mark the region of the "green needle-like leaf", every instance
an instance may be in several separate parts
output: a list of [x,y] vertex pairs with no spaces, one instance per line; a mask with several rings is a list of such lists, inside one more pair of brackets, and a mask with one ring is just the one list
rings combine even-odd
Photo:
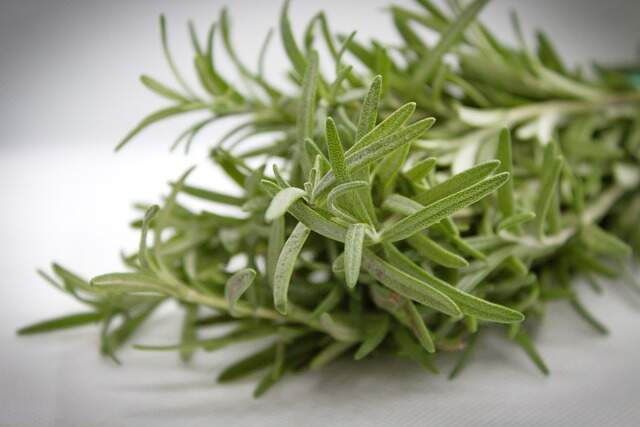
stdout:
[[145,214],[142,226],[141,233],[138,256],[141,265],[145,270],[149,270],[151,265],[147,251],[147,235],[150,223],[154,216],[158,213],[159,209],[158,205],[154,205],[149,208]]
[[490,302],[474,296],[455,287],[422,269],[410,260],[391,244],[385,244],[385,249],[388,255],[399,268],[407,274],[418,279],[427,286],[446,296],[455,302],[461,312],[469,316],[477,317],[479,319],[499,323],[516,323],[524,320],[523,314],[517,311],[501,305]]
[[294,36],[288,16],[289,0],[285,0],[282,9],[280,19],[280,31],[284,48],[291,63],[299,76],[303,76],[305,72],[307,62],[304,57],[297,44]]
[[310,231],[304,224],[298,223],[284,245],[278,259],[274,274],[273,284],[274,306],[281,314],[287,314],[287,296],[293,270],[299,254],[303,246],[309,235]]
[[384,316],[368,322],[364,332],[364,339],[353,357],[357,360],[362,359],[375,350],[382,342],[388,333],[390,324],[388,316]]
[[528,335],[522,328],[515,338],[515,342],[522,348],[532,361],[545,376],[549,375],[549,370],[540,355],[532,344],[530,339]]
[[460,15],[456,20],[452,22],[445,32],[443,32],[437,45],[428,52],[417,66],[417,70],[413,73],[413,81],[415,85],[423,84],[428,81],[432,76],[443,55],[458,41],[464,31],[489,0],[474,0]]
[[269,237],[267,251],[266,267],[267,279],[270,286],[273,286],[273,280],[278,259],[285,241],[285,221],[284,216],[280,216],[272,221],[269,232]]
[[418,182],[425,178],[433,169],[436,165],[437,159],[432,157],[429,157],[419,162],[410,168],[408,171],[404,172],[405,177],[410,180],[414,182]]
[[[431,127],[435,121],[433,118],[426,118],[410,125],[392,134],[382,138],[346,156],[347,172],[350,173],[357,171],[379,160],[396,149],[415,140]],[[316,197],[325,193],[336,180],[335,174],[329,171],[322,179],[314,191]]]
[[326,128],[325,132],[328,151],[329,161],[333,172],[339,183],[348,180],[349,176],[344,155],[344,151],[335,122],[329,117],[326,122]]
[[578,299],[574,296],[571,300],[571,304],[576,311],[590,326],[598,332],[603,335],[608,335],[609,332],[606,326],[605,326],[590,313]]
[[470,186],[464,190],[444,198],[427,206],[418,212],[401,220],[381,233],[380,239],[384,241],[394,242],[395,241],[405,239],[426,228],[436,223],[460,209],[468,206],[480,200],[500,187],[509,179],[509,173],[501,173]]
[[419,203],[426,206],[447,196],[458,192],[478,182],[487,177],[497,169],[500,164],[498,160],[487,162],[468,169],[435,186],[426,192],[418,195],[414,200]]
[[462,268],[468,266],[468,262],[462,257],[443,247],[425,235],[420,233],[418,233],[408,238],[407,240],[410,245],[423,256],[440,265],[451,268]]
[[276,349],[274,344],[252,355],[242,359],[234,363],[226,368],[218,375],[217,380],[220,383],[227,383],[249,375],[255,371],[259,370],[268,366],[274,358]]
[[532,212],[528,211],[529,212],[522,212],[506,217],[498,224],[497,231],[513,229],[536,218],[536,214]]
[[[182,343],[192,342],[197,340],[197,334],[196,325],[198,310],[198,305],[192,304],[185,305],[185,311],[182,324],[181,339]],[[187,349],[180,352],[180,357],[183,362],[187,363],[193,358],[194,351],[190,349]]]
[[252,284],[256,276],[256,271],[250,268],[245,268],[233,274],[227,281],[225,287],[225,297],[229,307],[229,311],[233,313],[236,303]]
[[209,201],[219,203],[236,206],[242,206],[245,202],[244,198],[238,197],[209,190],[198,187],[183,184],[181,187],[181,192],[200,199]]
[[89,312],[83,313],[73,314],[39,322],[31,325],[20,328],[17,332],[18,335],[26,335],[51,332],[63,329],[75,328],[89,324],[98,322],[103,319],[105,315],[99,312]]
[[307,138],[313,137],[314,131],[315,100],[318,76],[318,57],[317,53],[313,52],[308,63],[307,68],[304,74],[300,107],[300,112],[298,116],[297,129],[298,140],[303,141]]
[[309,365],[311,370],[316,370],[336,359],[344,353],[353,346],[353,343],[347,342],[335,341],[326,347],[312,359]]
[[414,113],[417,105],[413,102],[409,102],[396,110],[372,129],[358,139],[357,139],[355,144],[347,151],[347,155],[350,155],[375,141],[390,135],[400,129]]
[[543,165],[544,171],[543,179],[541,184],[541,188],[536,206],[536,226],[538,237],[543,237],[545,222],[550,205],[556,189],[556,185],[559,178],[563,163],[563,158],[558,156],[550,160]]
[[189,102],[159,110],[147,116],[117,144],[115,151],[119,151],[121,149],[140,132],[149,126],[155,123],[170,117],[198,110],[204,109],[205,106],[197,102]]
[[152,91],[159,95],[169,99],[172,99],[181,103],[185,103],[188,102],[188,98],[185,97],[175,90],[168,87],[149,76],[145,75],[141,75],[140,79],[143,85]]
[[454,317],[460,316],[461,312],[458,306],[446,295],[425,283],[407,274],[390,264],[386,262],[367,249],[365,249],[362,261],[362,265],[368,273],[378,281],[390,289],[405,297]]
[[355,287],[359,277],[362,258],[362,254],[365,236],[366,224],[357,223],[359,224],[353,224],[348,227],[345,239],[344,265],[346,285],[350,288]]
[[159,19],[161,40],[164,55],[167,62],[173,74],[177,81],[185,91],[188,94],[193,98],[193,92],[187,84],[178,69],[173,59],[168,46],[167,28],[165,16],[161,14]]
[[337,321],[328,313],[323,313],[320,317],[320,323],[327,332],[330,335],[336,340],[344,342],[354,342],[359,340],[360,338],[358,331],[354,328],[342,322]]
[[355,140],[358,141],[372,129],[375,125],[377,117],[378,105],[380,99],[382,82],[382,77],[377,75],[372,82],[367,95],[362,105],[359,116]]
[[421,315],[415,306],[411,301],[408,301],[406,305],[406,309],[411,323],[411,327],[423,348],[428,352],[431,353],[435,352],[435,347],[430,333],[425,324],[423,319]]
[[[497,157],[500,162],[497,172],[507,172],[512,175],[512,155],[511,138],[509,130],[505,128],[500,132],[497,153]],[[498,205],[503,217],[508,217],[514,214],[513,179],[509,179],[502,187],[497,190]]]
[[154,277],[150,275],[142,273],[112,273],[95,277],[91,281],[91,285],[95,288],[109,292],[122,293],[140,292],[163,293],[169,293],[170,291],[164,284]]
[[334,211],[337,209],[336,205],[339,198],[360,189],[365,189],[370,185],[364,181],[350,181],[338,185],[333,188],[329,193],[327,197],[327,204],[330,210]]
[[582,239],[585,241],[586,245],[596,253],[606,255],[629,257],[632,253],[631,247],[619,238],[605,231],[601,228],[594,224],[590,224],[583,227],[581,234]]

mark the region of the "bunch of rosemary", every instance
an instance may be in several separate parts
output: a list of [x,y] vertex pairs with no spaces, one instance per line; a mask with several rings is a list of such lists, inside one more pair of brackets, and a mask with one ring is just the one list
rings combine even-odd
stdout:
[[[212,123],[234,117],[240,122],[214,144],[209,157],[239,187],[240,196],[188,185],[189,171],[174,183],[162,207],[150,206],[136,224],[141,234],[138,253],[123,258],[129,271],[102,275],[87,281],[54,263],[53,276],[40,272],[47,281],[90,307],[88,311],[35,324],[18,331],[24,335],[101,322],[102,353],[112,356],[165,301],[177,300],[184,311],[182,335],[174,346],[135,346],[145,350],[177,350],[186,362],[198,348],[209,352],[235,343],[269,337],[269,345],[223,370],[218,381],[227,382],[264,370],[255,392],[259,396],[287,372],[320,367],[345,354],[358,360],[380,352],[410,358],[429,370],[436,371],[434,355],[441,351],[461,352],[451,376],[458,374],[473,350],[477,337],[491,326],[505,326],[508,338],[524,349],[544,374],[548,370],[531,343],[528,331],[543,318],[547,300],[564,299],[600,333],[607,330],[579,301],[573,278],[579,274],[599,292],[596,278],[630,276],[628,267],[633,249],[640,250],[640,94],[620,72],[597,67],[592,76],[565,66],[547,38],[538,33],[535,51],[527,46],[514,17],[518,47],[506,46],[475,18],[487,0],[464,4],[459,0],[450,0],[447,12],[428,0],[418,0],[415,11],[393,5],[388,9],[403,43],[394,46],[377,40],[364,44],[351,35],[334,35],[322,11],[311,19],[300,42],[292,32],[285,2],[280,21],[280,35],[291,66],[287,76],[297,89],[293,94],[272,84],[262,70],[271,33],[267,37],[255,70],[241,62],[232,44],[229,19],[224,9],[211,28],[203,45],[191,25],[195,67],[204,95],[191,88],[181,76],[169,50],[164,18],[160,20],[163,51],[176,80],[177,89],[142,75],[142,84],[172,103],[147,117],[117,146],[118,150],[144,128],[166,118],[196,111],[209,112],[207,118],[192,125],[174,143],[188,148],[197,133]],[[243,84],[242,89],[221,74],[214,63],[214,37],[217,33]],[[211,202],[211,210],[195,212],[178,202],[178,196]],[[321,72],[318,49],[326,50],[331,72]],[[215,338],[202,338],[203,328],[225,326]],[[435,45],[424,41],[424,31],[439,34]],[[269,144],[252,145],[256,135],[268,135]],[[221,214],[220,205],[236,209],[237,215]]]

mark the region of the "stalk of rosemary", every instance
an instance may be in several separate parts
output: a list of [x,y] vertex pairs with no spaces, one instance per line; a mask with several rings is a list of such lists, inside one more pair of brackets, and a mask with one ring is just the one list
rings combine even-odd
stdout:
[[[288,372],[319,368],[344,355],[357,360],[384,352],[408,358],[434,372],[436,353],[455,350],[461,355],[450,376],[457,376],[468,360],[478,337],[490,327],[504,327],[508,338],[523,349],[544,374],[549,372],[530,339],[530,331],[542,320],[547,300],[565,299],[598,333],[608,331],[578,300],[574,277],[582,276],[599,292],[598,277],[624,278],[633,283],[628,262],[640,247],[640,94],[622,72],[598,67],[592,77],[565,66],[545,34],[538,34],[535,50],[527,46],[514,16],[519,45],[513,48],[499,41],[475,18],[487,1],[450,1],[446,11],[427,0],[418,0],[416,10],[391,5],[389,12],[403,42],[396,47],[377,40],[363,43],[351,35],[334,35],[323,12],[311,18],[300,44],[291,28],[285,2],[280,20],[280,35],[291,66],[287,75],[296,89],[292,94],[272,84],[262,70],[271,33],[267,35],[255,70],[241,62],[232,42],[229,16],[224,8],[203,43],[190,25],[200,92],[188,86],[170,55],[164,17],[160,19],[162,47],[176,81],[175,88],[142,75],[142,84],[171,103],[146,117],[116,146],[119,150],[147,126],[170,117],[196,111],[209,112],[209,117],[188,127],[172,145],[188,147],[204,127],[233,116],[241,121],[214,144],[209,157],[242,190],[239,196],[187,184],[190,170],[176,180],[162,206],[144,206],[144,216],[133,225],[140,229],[139,251],[123,258],[128,271],[101,275],[87,281],[56,263],[41,277],[86,305],[89,310],[20,328],[21,335],[101,323],[101,352],[117,361],[115,353],[165,301],[178,300],[184,311],[182,334],[173,345],[135,345],[140,350],[173,350],[187,362],[196,350],[214,351],[238,342],[270,337],[270,345],[222,370],[218,379],[223,383],[263,371],[254,395],[259,396]],[[215,33],[242,80],[242,87],[220,74],[213,61]],[[211,203],[211,210],[193,212],[177,198],[197,198]],[[227,325],[216,338],[201,338],[201,328]],[[331,73],[321,71],[319,47],[328,51]],[[425,30],[439,34],[437,43],[429,45],[419,33]],[[271,136],[267,145],[250,144],[258,134]],[[239,215],[220,214],[220,205],[235,209]]]

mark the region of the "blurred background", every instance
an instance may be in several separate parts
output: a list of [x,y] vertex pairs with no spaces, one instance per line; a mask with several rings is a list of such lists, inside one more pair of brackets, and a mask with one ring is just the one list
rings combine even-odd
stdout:
[[[487,347],[468,376],[453,385],[413,370],[370,364],[330,367],[327,373],[289,381],[258,403],[249,399],[253,384],[217,388],[212,371],[224,355],[198,361],[192,368],[181,368],[174,355],[124,354],[125,367],[119,369],[98,358],[96,330],[86,330],[39,338],[17,339],[13,333],[19,325],[79,307],[46,285],[34,273],[35,267],[46,267],[53,258],[87,276],[120,268],[119,251],[136,247],[138,235],[126,225],[135,218],[134,201],[154,202],[167,191],[167,183],[191,165],[199,164],[191,182],[222,188],[225,183],[206,161],[207,148],[220,129],[214,127],[197,138],[189,156],[168,149],[190,118],[167,121],[147,130],[116,156],[113,146],[139,119],[164,103],[141,85],[137,77],[144,72],[164,82],[172,80],[161,51],[157,16],[166,13],[173,57],[189,79],[194,80],[186,22],[191,18],[202,35],[225,4],[232,18],[234,41],[241,57],[252,64],[268,29],[277,26],[281,1],[59,0],[3,0],[0,4],[0,238],[1,295],[0,304],[0,425],[162,425],[185,419],[204,424],[246,425],[258,419],[263,425],[312,423],[308,415],[324,416],[327,406],[346,413],[352,425],[397,423],[422,424],[420,415],[430,414],[432,421],[489,423],[505,419],[492,399],[514,407],[511,425],[525,425],[534,418],[559,423],[624,424],[640,412],[629,403],[638,395],[640,376],[631,361],[640,357],[638,330],[640,316],[636,306],[614,292],[593,305],[595,313],[605,313],[613,336],[598,339],[559,307],[548,323],[567,325],[565,330],[543,330],[539,341],[555,376],[543,380],[525,360]],[[545,30],[569,63],[589,65],[593,60],[608,64],[630,63],[638,60],[640,1],[548,0],[532,2],[492,1],[480,17],[500,37],[513,40],[508,11],[517,10],[528,37],[538,28]],[[384,9],[390,0],[312,2],[293,0],[289,17],[299,34],[310,17],[322,6],[333,28],[346,33],[357,29],[359,38],[398,39]],[[267,73],[281,75],[286,60],[276,36],[268,53]],[[454,397],[470,406],[470,413],[450,412]],[[430,406],[425,390],[437,387],[440,405]],[[173,323],[168,313],[160,329],[170,337]],[[388,403],[390,393],[399,398],[383,412],[380,402]],[[296,395],[302,401],[295,411],[288,403]],[[487,408],[480,419],[471,417],[481,407]],[[394,0],[396,4],[414,5],[410,0]],[[222,70],[231,70],[230,64],[221,63]],[[332,425],[347,425],[344,418]],[[506,387],[498,395],[495,386]]]

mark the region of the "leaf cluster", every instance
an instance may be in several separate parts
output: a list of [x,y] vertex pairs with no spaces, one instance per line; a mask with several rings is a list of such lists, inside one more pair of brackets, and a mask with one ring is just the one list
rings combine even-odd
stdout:
[[[177,300],[184,311],[182,333],[174,345],[137,345],[140,350],[173,350],[187,362],[195,350],[214,351],[238,342],[269,337],[269,345],[221,371],[220,383],[263,372],[254,394],[261,395],[288,372],[318,368],[346,354],[357,360],[383,353],[408,358],[435,372],[435,354],[458,351],[461,356],[450,377],[457,376],[469,359],[477,340],[488,328],[504,328],[508,339],[522,348],[545,375],[548,371],[529,336],[543,318],[548,301],[564,299],[600,334],[608,330],[579,302],[576,277],[583,277],[599,292],[598,277],[629,277],[628,261],[640,248],[640,94],[620,71],[599,68],[594,78],[566,66],[546,36],[539,32],[535,49],[526,45],[515,16],[516,47],[501,42],[476,17],[487,1],[451,2],[447,11],[428,0],[419,0],[413,9],[392,5],[388,11],[403,43],[393,46],[379,40],[363,42],[354,35],[333,34],[324,12],[311,18],[300,41],[291,26],[285,1],[278,30],[290,64],[287,74],[295,90],[279,89],[263,71],[270,31],[255,67],[247,66],[233,46],[230,19],[224,8],[202,42],[191,24],[195,69],[201,88],[190,88],[171,57],[164,17],[160,19],[162,47],[176,82],[167,85],[143,75],[142,84],[172,104],[145,117],[118,145],[118,150],[147,126],[169,117],[201,110],[209,117],[190,126],[173,144],[188,147],[203,128],[231,116],[242,120],[213,144],[210,158],[237,187],[235,195],[187,184],[190,170],[175,182],[162,206],[142,206],[144,213],[134,224],[142,235],[137,253],[123,257],[128,271],[102,275],[86,281],[54,263],[55,279],[41,273],[50,283],[89,306],[89,311],[35,324],[18,331],[23,335],[101,322],[103,352],[115,358],[115,352],[164,301]],[[214,62],[215,36],[243,82],[222,75]],[[210,210],[193,212],[183,200],[193,198],[210,202]],[[258,135],[270,134],[269,142],[261,147],[250,143]],[[438,35],[436,43],[428,43],[421,35],[426,31]],[[229,326],[212,338],[205,331],[223,325]],[[218,214],[221,204],[242,214]]]

